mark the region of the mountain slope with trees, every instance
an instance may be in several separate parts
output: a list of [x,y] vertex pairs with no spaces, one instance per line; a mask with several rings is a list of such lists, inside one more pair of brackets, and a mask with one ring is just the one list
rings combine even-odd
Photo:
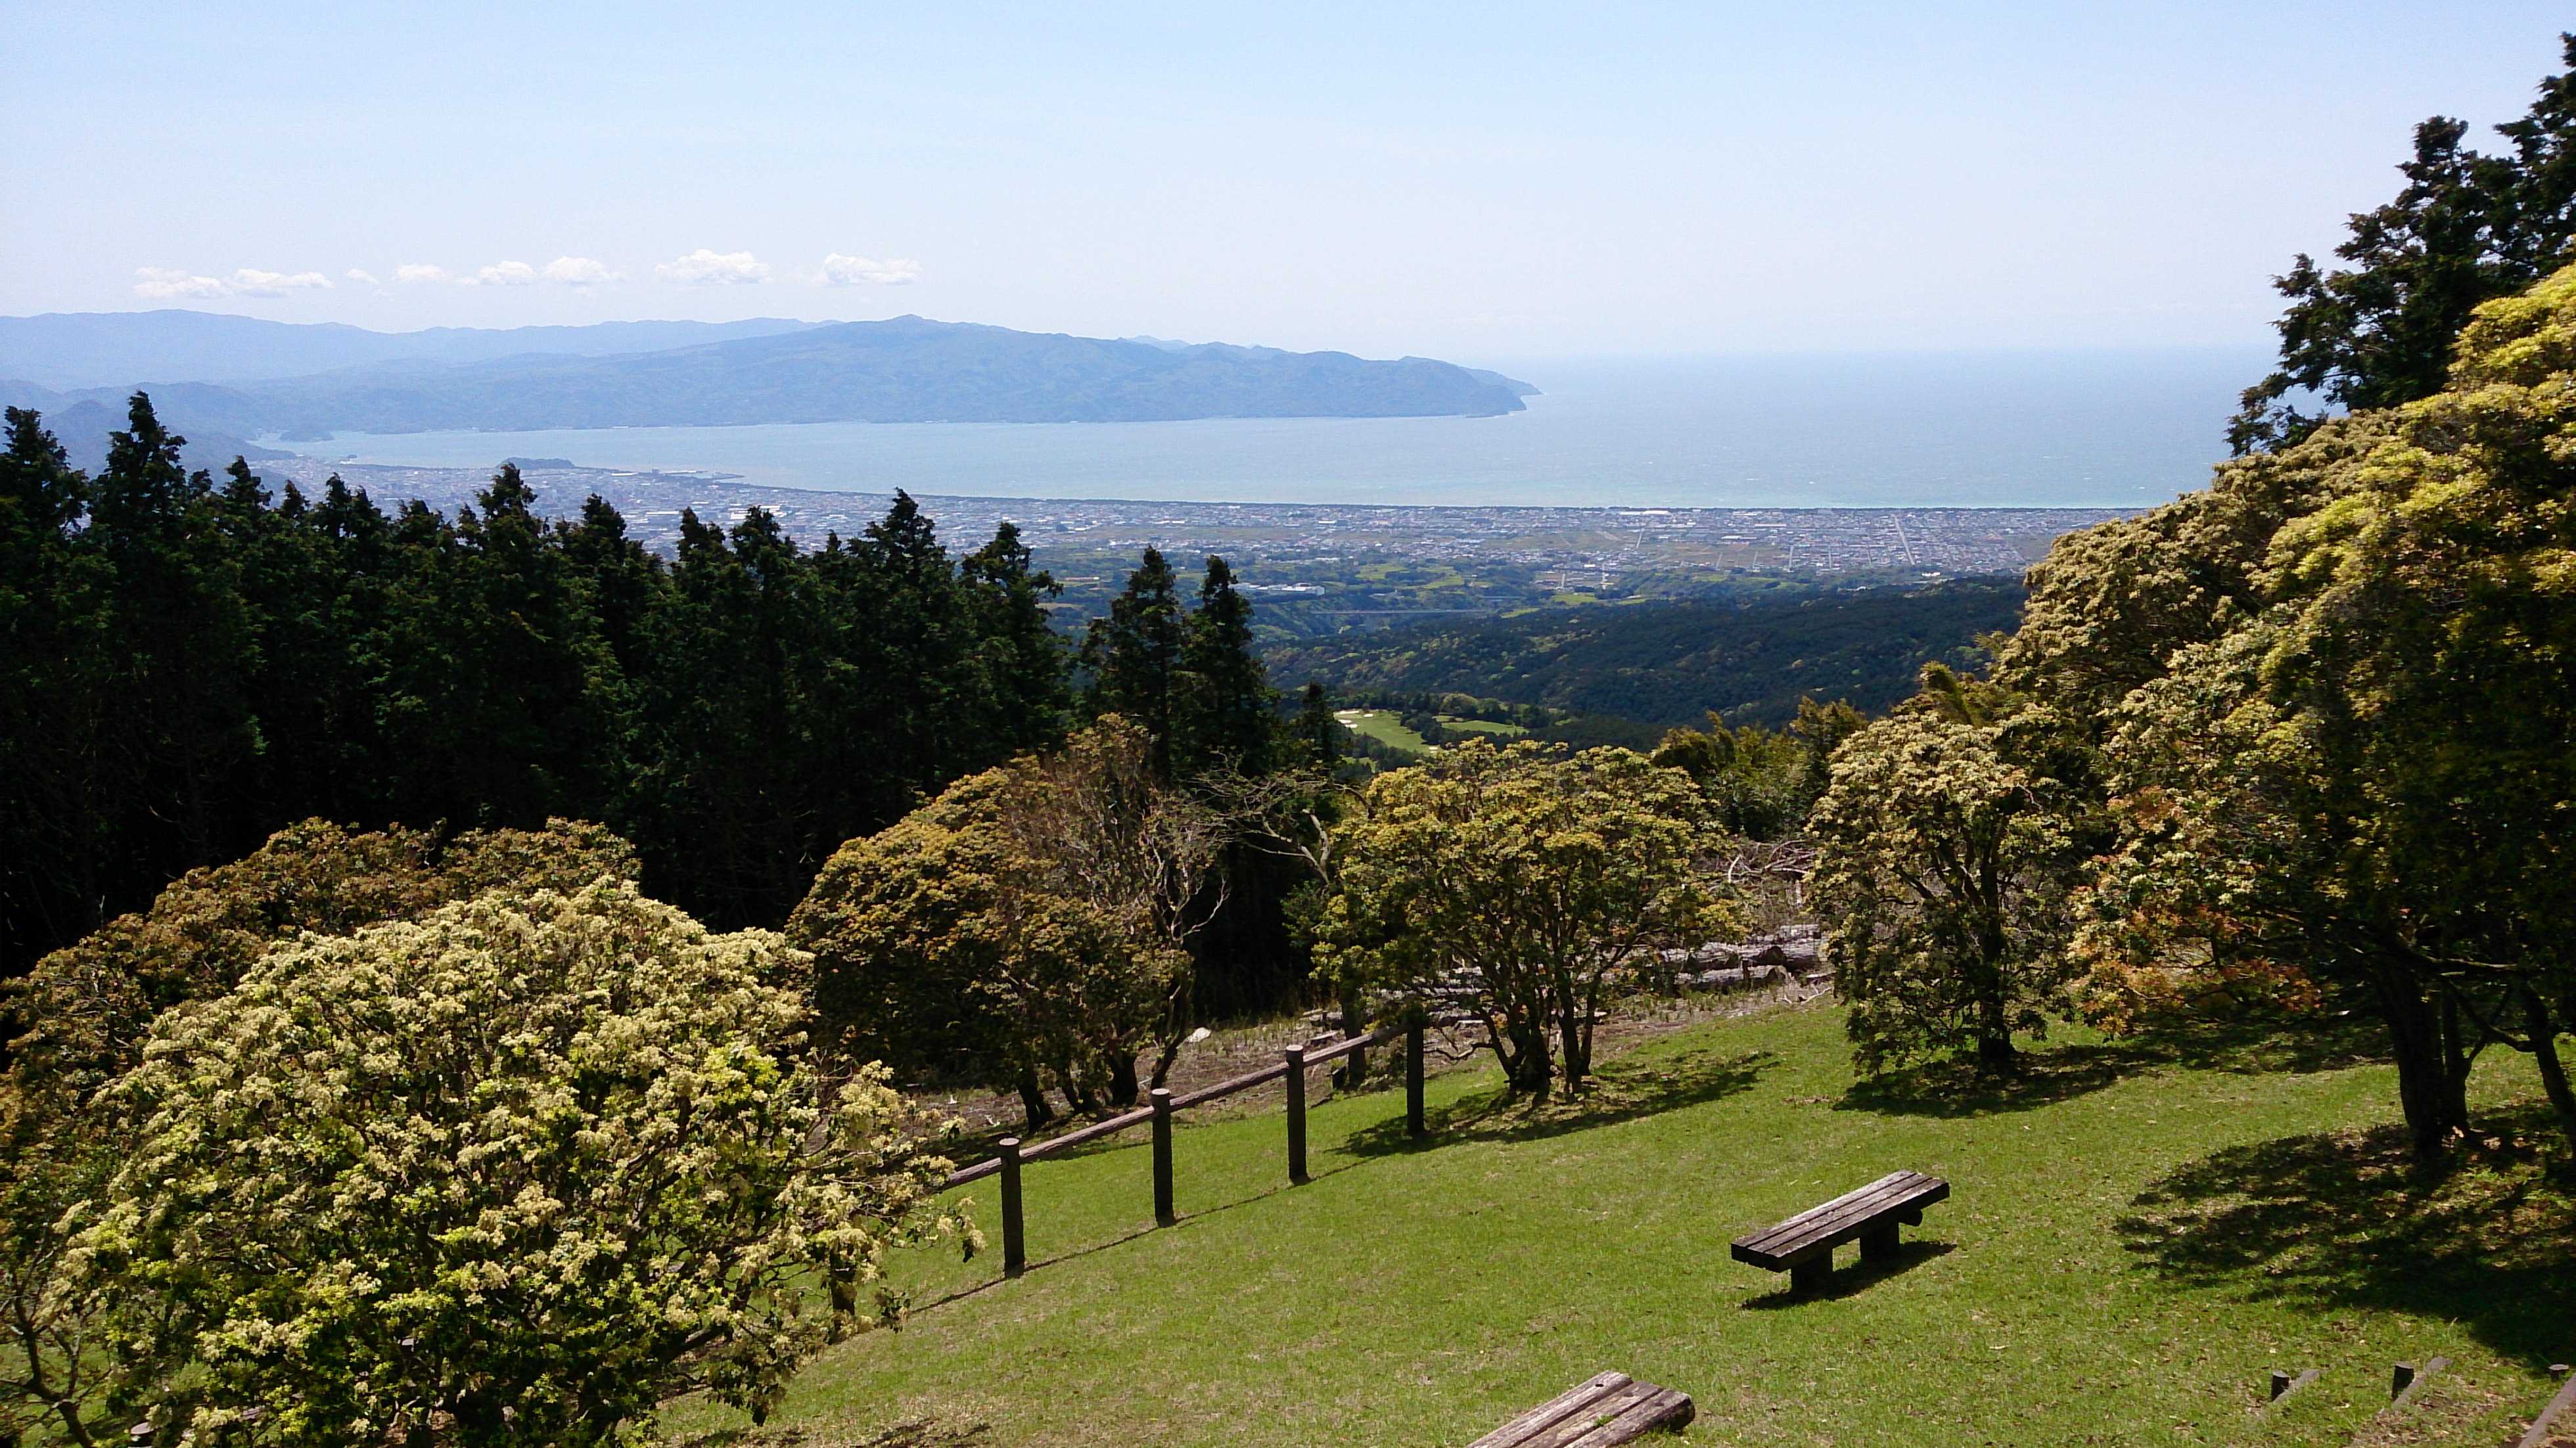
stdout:
[[1979,636],[2010,627],[2022,593],[2016,583],[1970,580],[1914,588],[1803,592],[1791,597],[1554,610],[1500,619],[1270,645],[1267,655],[1273,673],[1287,681],[1320,680],[1335,690],[1401,694],[1455,693],[1667,725],[1695,724],[1713,712],[1735,723],[1785,724],[1796,717],[1800,698],[1840,699],[1878,711],[1909,695],[1920,667],[1934,660],[1965,668],[1977,662]]

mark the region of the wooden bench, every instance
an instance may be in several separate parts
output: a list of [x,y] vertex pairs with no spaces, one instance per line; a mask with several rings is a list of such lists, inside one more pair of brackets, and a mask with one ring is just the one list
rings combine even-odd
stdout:
[[1735,1240],[1730,1251],[1736,1260],[1774,1271],[1788,1271],[1792,1291],[1805,1291],[1820,1285],[1831,1271],[1833,1248],[1842,1243],[1858,1239],[1864,1261],[1892,1258],[1898,1247],[1898,1224],[1919,1225],[1923,1208],[1948,1198],[1948,1182],[1911,1171],[1899,1171],[1764,1230]]
[[1633,1441],[1650,1432],[1678,1430],[1691,1421],[1695,1408],[1688,1394],[1635,1381],[1619,1372],[1605,1372],[1521,1415],[1474,1442],[1469,1448],[1604,1448]]

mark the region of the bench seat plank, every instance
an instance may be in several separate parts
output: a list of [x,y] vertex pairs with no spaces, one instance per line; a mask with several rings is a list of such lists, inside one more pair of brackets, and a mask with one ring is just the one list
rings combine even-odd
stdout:
[[1518,1416],[1475,1441],[1469,1448],[1530,1448],[1537,1435],[1580,1412],[1608,1394],[1628,1385],[1632,1381],[1625,1373],[1605,1372]]
[[1948,1198],[1948,1182],[1911,1171],[1897,1172],[1769,1228],[1735,1240],[1730,1253],[1737,1260],[1774,1270],[1794,1266],[1894,1220],[1919,1225],[1921,1208]]
[[1625,1374],[1608,1371],[1519,1416],[1476,1441],[1469,1448],[1613,1448],[1654,1431],[1677,1428],[1690,1422],[1694,1409],[1688,1394],[1632,1380]]
[[1904,1172],[1859,1189],[1742,1239],[1753,1250],[1777,1253],[1790,1252],[1820,1236],[1827,1236],[1852,1221],[1874,1216],[1891,1203],[1901,1203],[1925,1189],[1926,1180]]
[[1525,1448],[1569,1448],[1572,1443],[1591,1439],[1595,1433],[1619,1421],[1631,1410],[1662,1390],[1651,1384],[1631,1381],[1554,1424],[1529,1441]]
[[1609,1448],[1629,1442],[1651,1432],[1677,1431],[1691,1422],[1695,1412],[1693,1401],[1688,1395],[1672,1389],[1654,1389],[1612,1420],[1567,1443],[1563,1448]]
[[1741,1239],[1749,1247],[1759,1250],[1790,1250],[1812,1236],[1829,1232],[1849,1217],[1873,1215],[1885,1202],[1900,1199],[1921,1191],[1934,1179],[1907,1170],[1885,1177]]

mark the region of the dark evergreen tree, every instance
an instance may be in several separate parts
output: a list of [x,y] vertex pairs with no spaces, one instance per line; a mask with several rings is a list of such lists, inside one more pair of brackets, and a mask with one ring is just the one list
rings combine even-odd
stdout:
[[1062,592],[1052,575],[1035,568],[1031,549],[1023,542],[1017,526],[1004,521],[988,544],[962,561],[960,571],[980,614],[981,669],[998,739],[1015,752],[1038,748],[1064,737],[1071,707],[1064,640],[1050,624],[1046,604]]
[[2576,222],[2576,35],[2561,36],[2565,70],[2541,82],[2538,99],[2523,118],[2496,128],[2512,145],[2510,154],[2485,154],[2464,147],[2465,122],[2437,116],[2417,127],[2412,158],[2399,168],[2406,184],[2389,204],[2350,217],[2350,236],[2335,251],[2350,267],[2327,271],[2303,253],[2274,285],[2290,304],[2276,325],[2281,337],[2280,368],[2246,392],[2229,435],[2238,454],[2287,446],[2308,435],[2327,413],[2301,411],[2289,400],[2302,393],[2344,410],[2382,409],[2430,396],[2444,385],[2456,336],[2477,304],[2516,292],[2568,260]]
[[397,533],[405,556],[387,620],[392,694],[386,701],[389,765],[398,784],[392,800],[398,820],[520,826],[542,825],[549,816],[598,818],[625,763],[609,709],[615,665],[558,539],[534,510],[535,496],[515,466],[505,463],[488,488],[451,525],[407,515]]
[[257,752],[257,731],[245,685],[258,665],[237,563],[218,524],[218,508],[208,475],[186,469],[179,456],[185,440],[160,425],[147,395],[137,392],[130,400],[127,429],[114,433],[77,546],[101,556],[113,575],[110,616],[118,658],[99,745],[116,773],[110,809],[125,821],[118,834],[119,873],[174,876],[192,864],[242,853],[257,840],[237,828],[239,796]]
[[1222,557],[1208,557],[1197,606],[1185,625],[1173,701],[1173,768],[1185,780],[1215,770],[1256,777],[1270,772],[1276,750],[1276,698],[1257,650],[1251,623],[1252,606],[1237,587],[1231,568]]
[[1107,617],[1093,620],[1083,648],[1082,661],[1090,679],[1085,702],[1091,716],[1118,713],[1145,728],[1154,739],[1157,775],[1167,780],[1173,777],[1174,695],[1185,633],[1185,620],[1173,573],[1159,550],[1148,547],[1122,593],[1112,603]]
[[1329,694],[1322,683],[1310,680],[1302,692],[1299,711],[1292,727],[1292,737],[1309,762],[1330,773],[1339,764],[1341,753],[1339,737],[1340,726],[1331,705]]
[[89,485],[33,411],[7,411],[8,446],[0,461],[0,974],[11,974],[45,949],[75,937],[98,923],[100,904],[117,893],[112,859],[127,807],[119,804],[120,760],[104,747],[117,727],[115,685],[122,661],[112,617],[113,572],[95,549],[82,546]]

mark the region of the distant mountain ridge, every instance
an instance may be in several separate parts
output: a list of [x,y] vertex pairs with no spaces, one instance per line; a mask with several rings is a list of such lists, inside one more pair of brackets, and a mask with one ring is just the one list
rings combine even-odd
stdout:
[[[1213,418],[1487,416],[1522,410],[1528,384],[1432,359],[1369,360],[1338,352],[1295,353],[1273,348],[1042,334],[909,316],[869,323],[737,323],[774,330],[683,345],[606,353],[540,350],[567,340],[591,349],[659,334],[632,330],[702,325],[640,322],[606,334],[595,328],[398,335],[453,350],[510,348],[495,356],[388,355],[288,378],[155,380],[57,390],[43,379],[72,369],[24,354],[29,332],[0,322],[0,375],[31,379],[0,386],[17,405],[116,404],[138,382],[183,430],[318,440],[338,431],[510,430],[853,421],[888,422],[1164,421]],[[337,329],[305,349],[345,357],[363,349],[344,335],[397,340],[397,335]]]
[[0,317],[0,376],[63,391],[185,381],[235,383],[300,377],[342,369],[400,362],[466,363],[529,353],[598,356],[643,352],[800,330],[828,324],[767,317],[724,323],[652,320],[496,329],[444,327],[390,334],[336,323],[302,324],[177,309],[138,312],[53,313],[27,317]]

